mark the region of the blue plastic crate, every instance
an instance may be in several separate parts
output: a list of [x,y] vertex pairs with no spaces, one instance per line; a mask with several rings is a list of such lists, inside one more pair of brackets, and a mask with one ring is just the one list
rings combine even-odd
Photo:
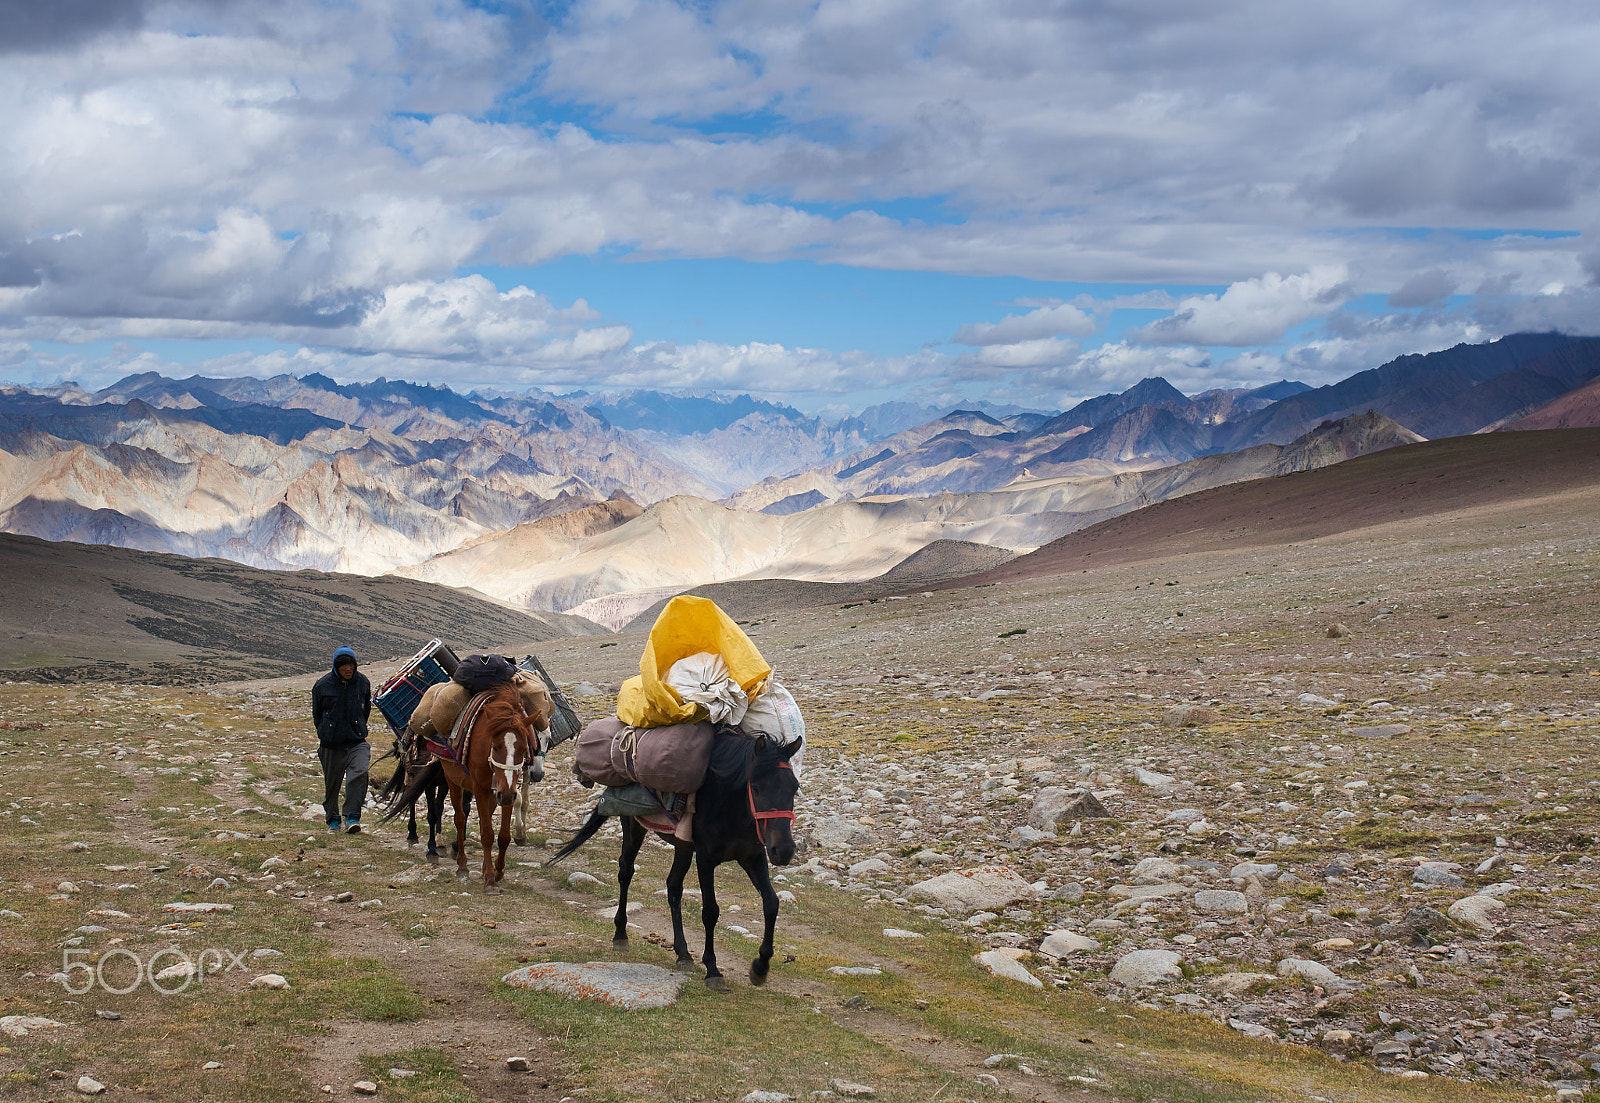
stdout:
[[447,681],[451,678],[445,663],[453,664],[454,653],[437,638],[425,647],[382,687],[373,700],[382,714],[397,733],[403,732],[412,714],[429,686]]

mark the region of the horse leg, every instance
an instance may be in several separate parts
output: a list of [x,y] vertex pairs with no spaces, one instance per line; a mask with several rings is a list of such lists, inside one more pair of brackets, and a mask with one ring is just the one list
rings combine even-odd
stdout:
[[485,894],[501,891],[495,887],[497,878],[494,858],[495,846],[495,814],[497,803],[492,793],[486,794],[480,792],[475,794],[478,807],[478,819],[482,852],[482,867]]
[[621,821],[623,837],[618,870],[619,900],[614,919],[614,930],[613,947],[616,951],[627,949],[629,939],[626,928],[629,887],[635,872],[635,861],[645,837],[645,830],[633,817],[623,817]]
[[418,825],[417,817],[414,802],[409,809],[407,845],[411,847],[417,846],[419,842]]
[[695,963],[688,949],[682,916],[682,903],[684,882],[694,855],[692,847],[677,843],[674,847],[674,860],[666,879],[667,896],[673,924],[676,967],[679,971],[691,973],[696,971]]
[[764,933],[757,958],[751,962],[749,977],[753,986],[763,986],[767,981],[771,959],[774,952],[774,934],[780,903],[770,880],[770,874],[766,853],[762,851],[750,857],[741,859],[739,863],[762,898],[764,921]]
[[439,858],[439,852],[437,846],[437,836],[442,833],[443,811],[447,786],[442,782],[429,789],[426,793],[426,811],[429,833],[427,856],[429,861],[436,864]]
[[498,836],[496,840],[497,846],[497,854],[495,862],[495,878],[497,886],[504,877],[505,861],[507,849],[510,842],[512,823],[512,808],[501,808],[500,821]]
[[512,806],[511,819],[511,841],[518,847],[526,847],[528,839],[528,818],[532,786],[528,779],[527,771],[525,767],[518,787],[517,798]]
[[466,803],[467,791],[457,787],[452,783],[450,787],[450,794],[453,807],[456,836],[454,846],[454,851],[457,862],[456,877],[464,882],[469,879],[466,856],[466,832],[467,818]]
[[702,961],[706,969],[706,986],[716,991],[728,991],[728,983],[717,966],[713,943],[716,924],[721,911],[715,897],[714,880],[714,865],[704,850],[696,852],[696,864],[702,896],[702,920],[705,933],[705,944]]

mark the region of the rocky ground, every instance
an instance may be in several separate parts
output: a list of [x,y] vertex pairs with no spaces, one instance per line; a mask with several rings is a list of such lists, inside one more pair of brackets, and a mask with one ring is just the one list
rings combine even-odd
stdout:
[[1596,996],[1600,740],[1600,555],[1592,514],[1571,502],[1468,512],[1291,547],[1168,561],[953,594],[917,595],[831,611],[806,625],[752,622],[752,634],[804,705],[819,748],[806,760],[801,816],[812,842],[804,874],[875,903],[936,917],[1058,987],[1211,1017],[1246,1035],[1324,1047],[1337,1057],[1399,1072],[1578,1091],[1600,1068]]
[[[1566,497],[1384,526],[1310,543],[1100,568],[1090,573],[749,618],[746,629],[803,706],[809,724],[798,825],[807,847],[785,877],[779,951],[800,959],[774,970],[774,990],[797,1008],[895,1048],[914,1094],[879,1081],[880,1098],[926,1098],[948,1075],[969,1085],[963,1097],[1148,1098],[1155,1088],[1113,1090],[1115,1068],[1145,1031],[1155,1060],[1203,1081],[1212,1060],[1251,1061],[1285,1092],[1377,1099],[1403,1076],[1416,1091],[1467,1081],[1516,1086],[1524,1097],[1579,1098],[1600,1062],[1596,1011],[1596,749],[1600,734],[1600,554],[1592,501]],[[474,1011],[459,977],[423,970],[424,952],[453,932],[487,976],[531,959],[584,960],[604,938],[606,846],[590,845],[591,885],[535,868],[547,851],[523,851],[507,897],[452,896],[390,831],[335,848],[300,823],[317,771],[301,722],[305,679],[217,686],[204,694],[114,686],[6,689],[1,828],[28,842],[0,858],[10,917],[0,912],[0,944],[21,982],[5,1013],[77,1014],[48,998],[52,929],[95,946],[117,922],[76,917],[79,898],[164,906],[176,893],[245,902],[301,943],[297,990],[318,1009],[305,960],[321,938],[382,961],[397,983],[485,1030],[502,1011],[483,995]],[[1038,1047],[1096,1042],[1092,1065],[1004,1056],[959,1013],[932,1019],[965,978],[1000,990],[1042,1024]],[[590,719],[608,709],[613,685],[637,666],[642,635],[552,641],[540,653]],[[592,803],[558,752],[537,800],[535,842],[560,841]],[[603,1073],[567,1058],[545,1030],[540,1098],[661,1098],[645,1089],[578,1091]],[[479,1053],[457,1062],[474,1098],[515,1094]],[[790,1005],[691,1004],[714,1027],[736,1013],[770,1017]],[[905,938],[958,945],[954,982]],[[334,1041],[370,1055],[380,1042],[334,1015]],[[67,849],[101,823],[127,855]],[[660,942],[659,900],[645,892],[641,943]],[[94,735],[66,773],[44,748]],[[778,1081],[731,1071],[719,1099]],[[1216,1099],[1281,1097],[1236,1079]],[[233,882],[208,896],[190,861]],[[310,1075],[333,1077],[324,1045]],[[816,1052],[835,1053],[845,1035],[826,1035]],[[431,1018],[404,1037],[439,1035]]]

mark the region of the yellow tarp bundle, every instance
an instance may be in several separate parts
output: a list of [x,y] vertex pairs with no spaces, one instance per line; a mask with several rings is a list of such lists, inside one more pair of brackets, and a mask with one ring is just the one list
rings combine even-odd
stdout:
[[629,726],[650,728],[698,721],[706,716],[705,706],[686,702],[664,679],[673,664],[686,657],[703,652],[719,653],[727,664],[731,676],[749,696],[771,675],[771,669],[750,639],[728,615],[709,599],[684,595],[669,600],[653,626],[640,661],[640,675],[626,680],[617,698],[617,716]]

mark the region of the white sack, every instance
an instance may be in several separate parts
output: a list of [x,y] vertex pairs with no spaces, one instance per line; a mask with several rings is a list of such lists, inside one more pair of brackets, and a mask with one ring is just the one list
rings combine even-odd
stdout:
[[748,699],[743,689],[732,679],[727,664],[721,655],[711,652],[701,652],[682,659],[672,665],[665,680],[685,701],[703,705],[707,708],[710,722],[738,726],[743,719],[748,707]]
[[[803,740],[805,731],[803,716],[791,693],[772,677],[755,699],[750,702],[744,718],[739,726],[749,735],[763,735],[781,746],[786,746]],[[790,759],[791,767],[799,777],[805,748],[803,744]]]

